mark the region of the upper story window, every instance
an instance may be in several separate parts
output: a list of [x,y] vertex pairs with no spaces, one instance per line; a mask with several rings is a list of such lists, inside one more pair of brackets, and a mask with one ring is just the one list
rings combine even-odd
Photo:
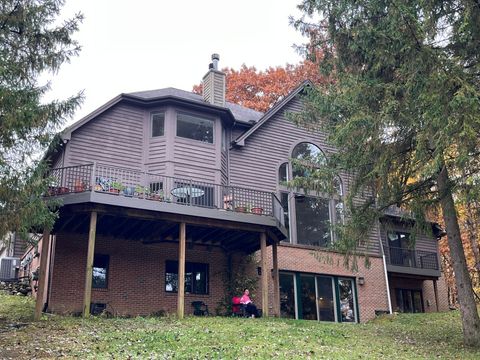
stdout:
[[195,140],[208,143],[213,143],[214,121],[210,119],[203,118],[198,116],[182,113],[177,113],[177,136],[181,137]]
[[282,185],[286,185],[287,181],[289,180],[288,171],[288,163],[284,163],[280,165],[278,175],[279,184]]
[[320,148],[312,143],[301,142],[292,150],[291,163],[282,163],[278,170],[278,180],[281,190],[282,206],[286,209],[285,220],[289,222],[290,241],[294,243],[324,247],[330,246],[335,239],[335,225],[344,224],[344,204],[343,200],[344,190],[341,178],[337,175],[333,178],[331,186],[321,192],[288,188],[286,186],[288,181],[300,177],[308,177],[327,163],[327,158]]
[[307,142],[303,142],[298,144],[294,149],[292,153],[293,165],[292,163],[293,177],[307,177],[311,175],[312,169],[316,167],[320,167],[326,164],[326,158],[323,152],[316,145]]
[[152,137],[156,137],[163,136],[164,134],[165,117],[165,113],[163,112],[156,112],[151,114],[151,135]]
[[410,246],[410,234],[405,232],[395,231],[389,231],[388,230],[387,235],[389,241],[388,246],[391,247],[397,248],[408,249]]

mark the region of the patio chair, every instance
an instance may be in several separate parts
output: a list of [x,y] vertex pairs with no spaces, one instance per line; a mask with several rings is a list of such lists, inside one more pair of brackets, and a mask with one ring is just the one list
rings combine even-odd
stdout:
[[206,304],[202,301],[193,301],[191,304],[194,309],[193,314],[196,316],[209,316],[209,312],[207,304]]
[[239,317],[247,317],[246,309],[244,304],[240,303],[240,297],[235,296],[235,297],[232,298],[232,316]]

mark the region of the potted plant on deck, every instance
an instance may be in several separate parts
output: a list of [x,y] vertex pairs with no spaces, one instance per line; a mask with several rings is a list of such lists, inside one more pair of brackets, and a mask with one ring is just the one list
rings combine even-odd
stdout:
[[116,194],[118,195],[124,188],[123,184],[119,182],[112,182],[111,184],[111,188],[109,190],[110,193]]
[[260,215],[263,214],[263,208],[255,206],[252,206],[250,210],[251,213]]

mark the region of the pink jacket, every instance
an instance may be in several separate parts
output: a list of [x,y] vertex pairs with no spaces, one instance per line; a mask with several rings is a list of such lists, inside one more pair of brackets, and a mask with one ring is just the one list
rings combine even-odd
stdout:
[[240,303],[243,304],[248,304],[252,302],[249,296],[244,294],[243,294],[240,300]]

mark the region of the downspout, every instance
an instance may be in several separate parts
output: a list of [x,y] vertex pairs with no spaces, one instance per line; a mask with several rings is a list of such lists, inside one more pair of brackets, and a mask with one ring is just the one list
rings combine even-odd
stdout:
[[386,285],[387,293],[387,297],[389,310],[389,314],[393,314],[392,308],[391,297],[387,270],[386,257],[384,250],[383,243],[381,236],[380,227],[380,223],[377,229],[377,230],[379,237],[381,250],[382,254],[384,271]]

